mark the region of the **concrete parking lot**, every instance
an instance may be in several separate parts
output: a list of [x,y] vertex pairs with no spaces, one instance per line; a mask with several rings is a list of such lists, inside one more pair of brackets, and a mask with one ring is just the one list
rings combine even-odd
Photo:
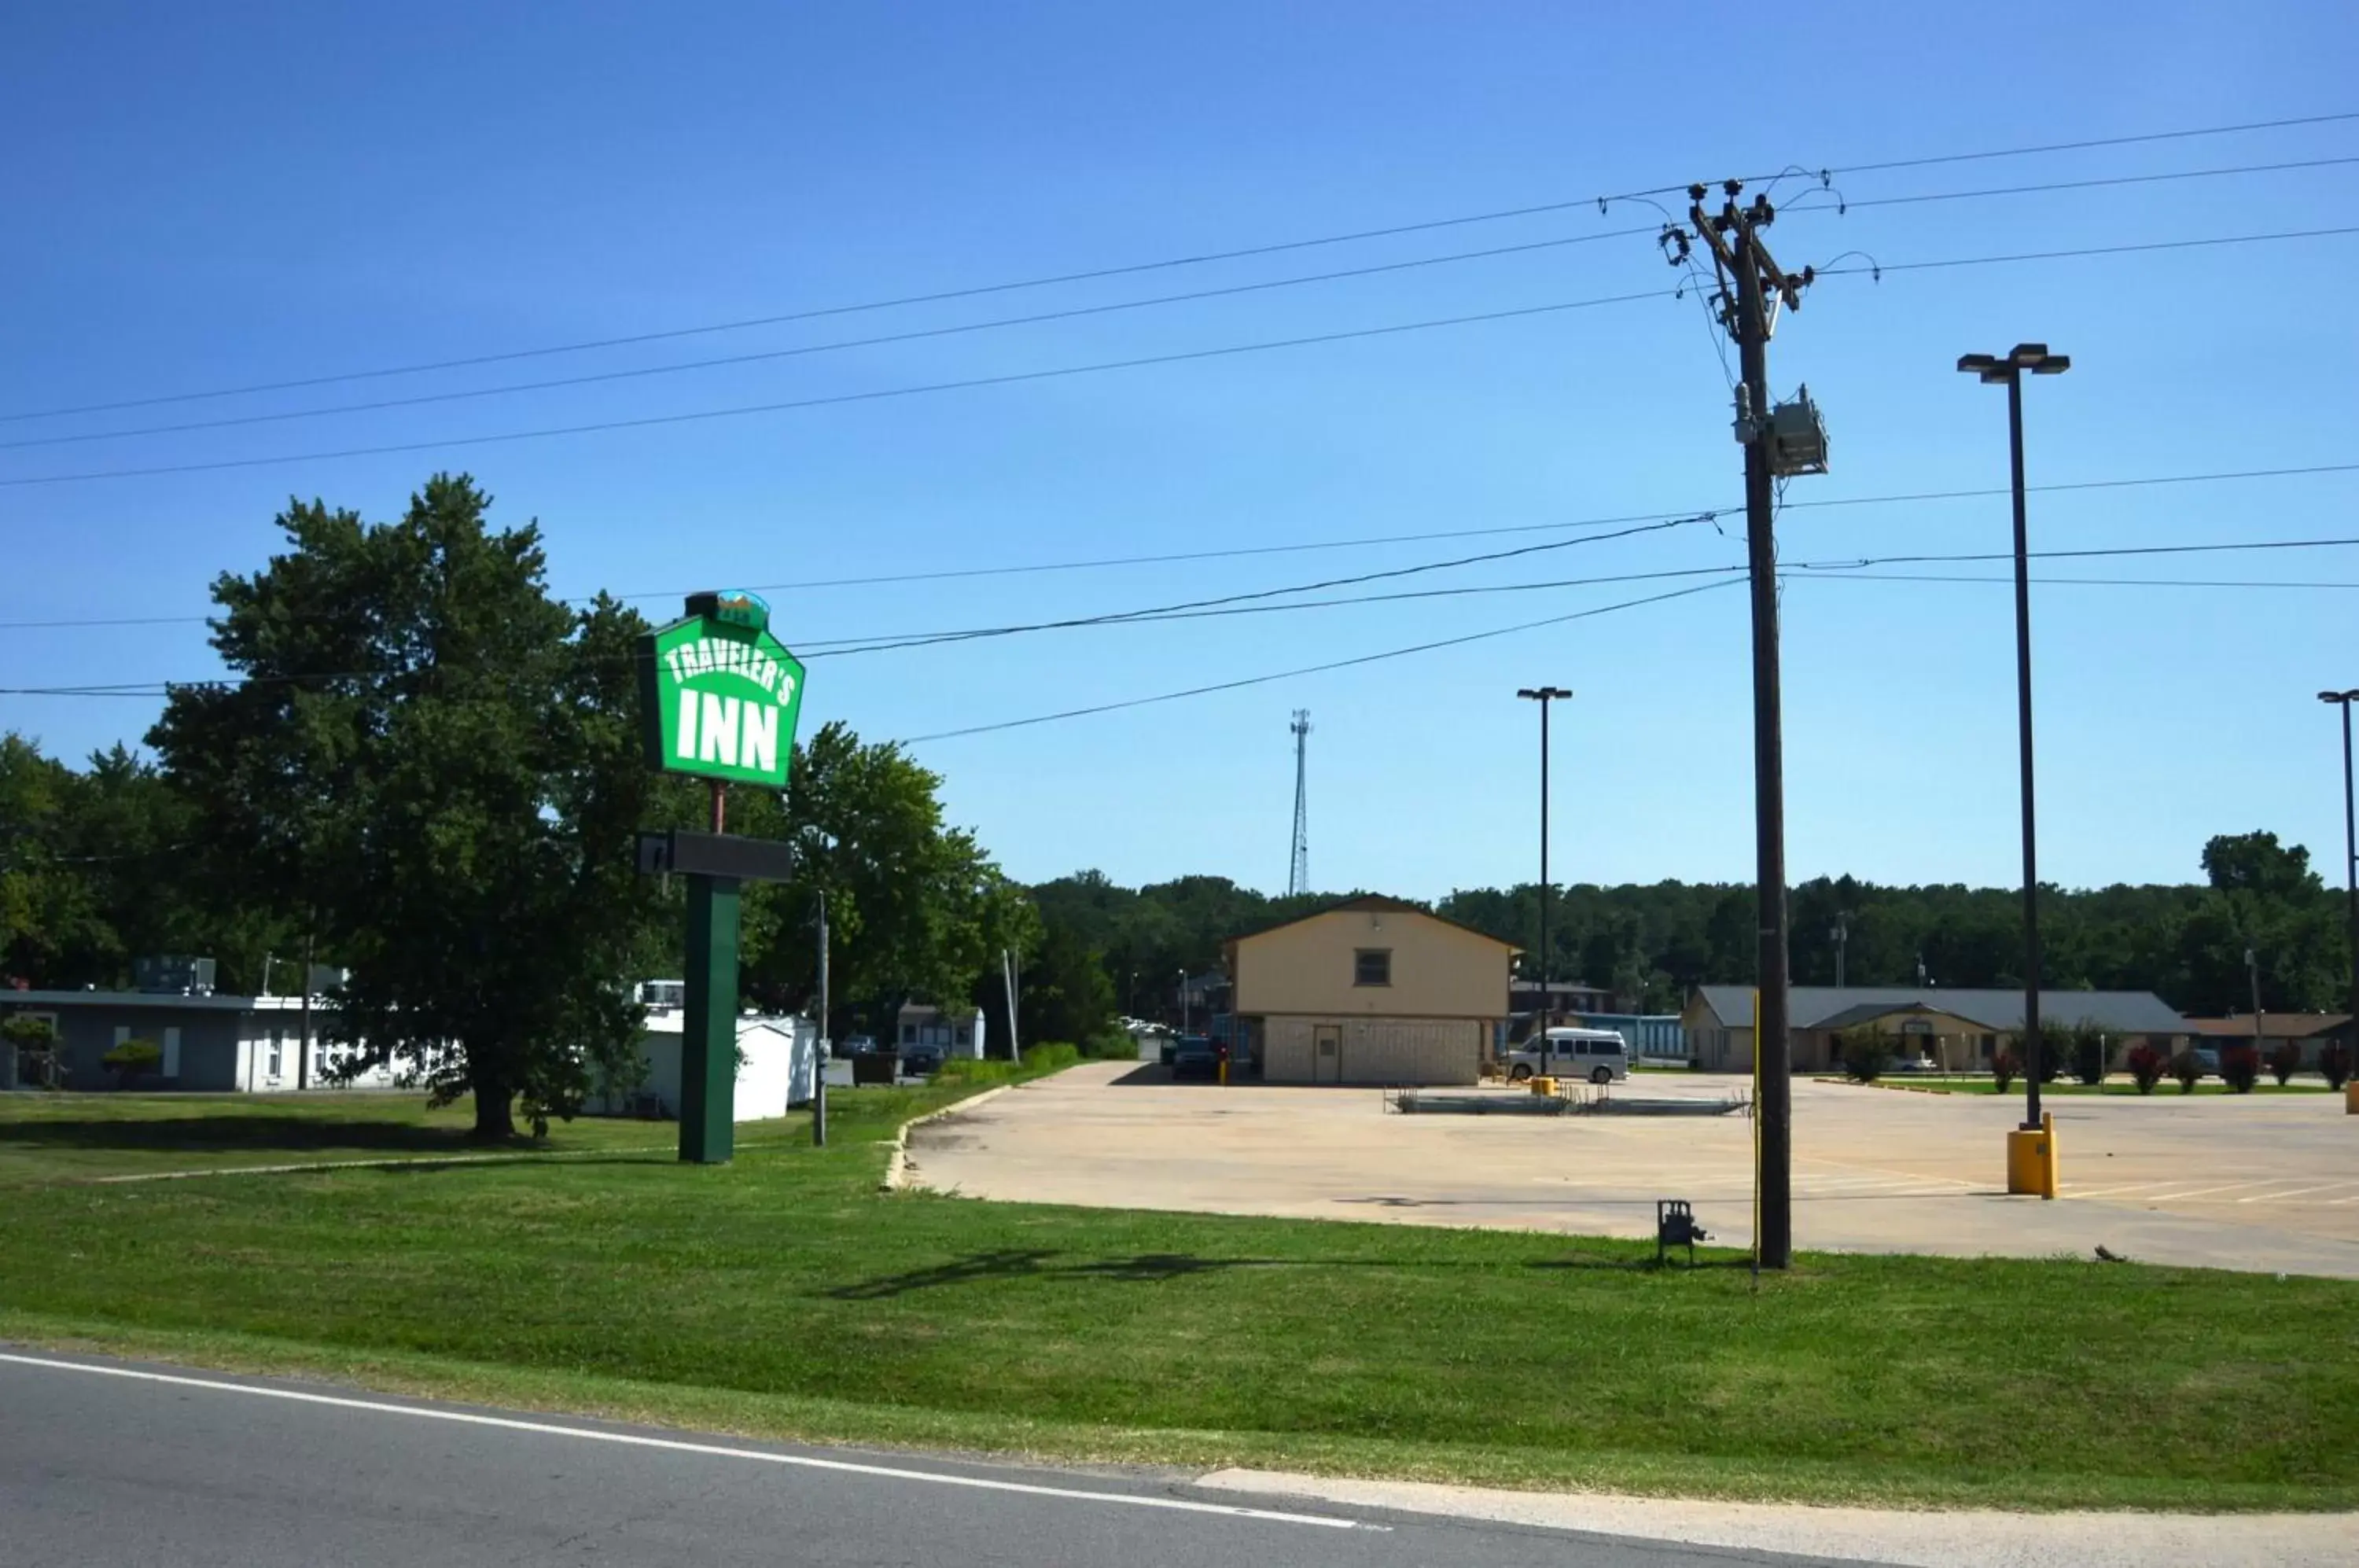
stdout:
[[[1401,1116],[1375,1090],[1176,1083],[1159,1067],[1091,1062],[911,1132],[908,1177],[916,1185],[999,1200],[1650,1236],[1657,1197],[1689,1198],[1716,1242],[1749,1247],[1753,1126],[1744,1116]],[[2359,1278],[2359,1122],[2330,1095],[2052,1096],[2065,1187],[2058,1202],[2004,1193],[2004,1135],[2020,1116],[2020,1097],[1922,1094],[1800,1080],[1794,1084],[1796,1240],[1803,1249],[2019,1256],[2092,1255],[2095,1247],[2144,1262]],[[1614,1093],[1632,1098],[1726,1098],[1745,1084],[1719,1075],[1641,1075]]]

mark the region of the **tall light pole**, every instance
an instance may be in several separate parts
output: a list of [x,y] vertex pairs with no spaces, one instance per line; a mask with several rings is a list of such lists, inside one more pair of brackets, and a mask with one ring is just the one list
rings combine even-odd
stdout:
[[2026,948],[2025,1038],[2031,1051],[2027,1065],[2026,1130],[2041,1127],[2040,1090],[2048,1050],[2040,1018],[2041,952],[2038,927],[2034,764],[2025,472],[2022,425],[2021,376],[2027,370],[2036,375],[2059,375],[2071,367],[2070,356],[2051,354],[2044,343],[2020,343],[2003,359],[1987,354],[1968,354],[1958,359],[1958,371],[1976,375],[1984,385],[2006,385],[2008,398],[2015,573],[2024,925]]
[[1549,864],[1549,707],[1552,701],[1571,699],[1572,691],[1551,686],[1517,690],[1517,698],[1538,702],[1540,716],[1540,843],[1539,846],[1540,874],[1538,927],[1538,972],[1541,1003],[1540,1048],[1540,1075],[1549,1076],[1551,1064],[1549,1029],[1553,1022],[1549,941],[1549,908],[1551,891]]
[[2354,821],[2352,704],[2359,702],[2359,689],[2319,692],[2320,700],[2341,708],[2343,747],[2343,774],[2345,802],[2347,916],[2352,964],[2344,1049],[2346,1068],[2359,1066],[2359,821]]

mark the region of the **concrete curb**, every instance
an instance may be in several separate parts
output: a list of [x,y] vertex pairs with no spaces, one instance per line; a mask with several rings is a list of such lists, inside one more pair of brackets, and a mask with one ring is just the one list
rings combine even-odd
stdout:
[[916,1127],[967,1112],[1022,1084],[1000,1084],[950,1105],[904,1122],[897,1130],[880,1190],[888,1192],[901,1190],[908,1184],[909,1165],[907,1149],[908,1135]]
[[1707,1501],[1595,1494],[1560,1494],[1328,1477],[1227,1468],[1201,1476],[1194,1485],[1213,1492],[1388,1508],[1745,1552],[1789,1553],[1820,1561],[1875,1563],[1891,1568],[2154,1568],[2167,1564],[2202,1568],[2270,1568],[2359,1563],[2359,1516],[2351,1513],[2214,1515],[2122,1512],[2011,1513],[1995,1510],[1908,1510]]

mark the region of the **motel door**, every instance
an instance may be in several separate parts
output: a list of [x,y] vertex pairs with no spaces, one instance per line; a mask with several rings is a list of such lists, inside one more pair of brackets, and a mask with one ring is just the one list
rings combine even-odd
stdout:
[[1314,1046],[1311,1068],[1311,1081],[1315,1083],[1340,1083],[1340,1072],[1342,1031],[1340,1026],[1314,1026]]

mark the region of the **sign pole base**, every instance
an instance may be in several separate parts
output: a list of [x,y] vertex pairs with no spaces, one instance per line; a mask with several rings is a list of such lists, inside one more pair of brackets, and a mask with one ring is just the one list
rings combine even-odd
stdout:
[[679,1159],[682,1161],[709,1164],[727,1163],[734,1156],[734,1092],[735,1076],[740,885],[735,877],[690,874],[688,880],[686,990],[681,1052]]

